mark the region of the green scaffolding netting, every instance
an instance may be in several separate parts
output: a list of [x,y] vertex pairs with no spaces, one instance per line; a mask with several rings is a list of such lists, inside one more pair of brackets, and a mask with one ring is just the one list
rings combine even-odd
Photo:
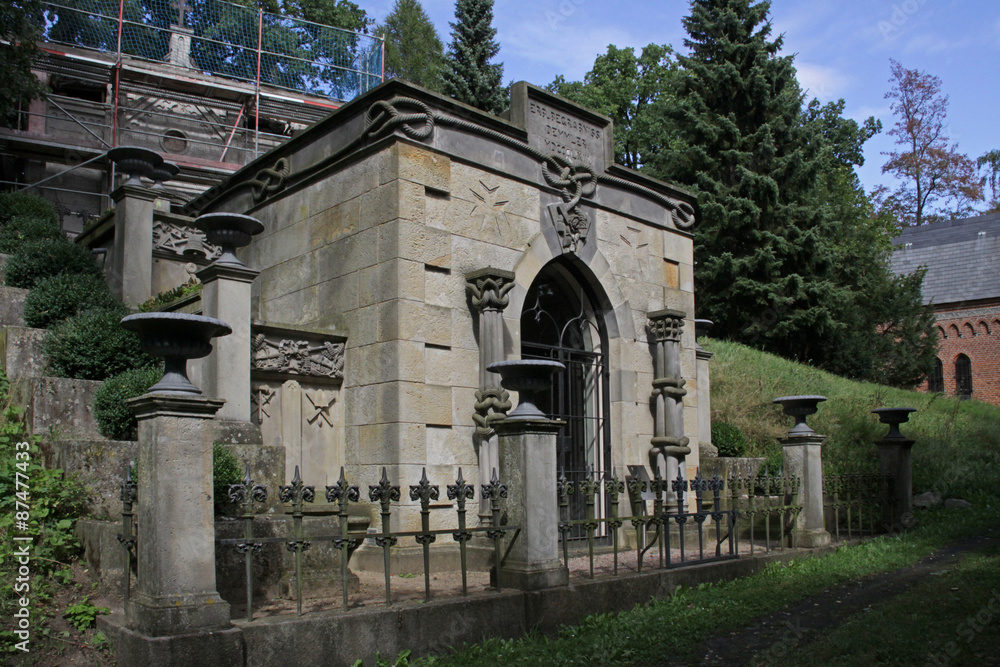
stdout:
[[187,65],[202,72],[346,101],[380,83],[382,74],[382,44],[377,37],[258,11],[249,7],[215,0],[91,0],[65,0],[61,3],[45,3],[43,40],[114,53],[120,53],[151,61],[169,62],[171,35],[180,24],[190,33],[190,47]]

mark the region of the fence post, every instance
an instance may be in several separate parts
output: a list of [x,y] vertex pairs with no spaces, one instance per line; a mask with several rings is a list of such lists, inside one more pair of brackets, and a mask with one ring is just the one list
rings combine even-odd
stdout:
[[785,414],[796,417],[796,423],[785,437],[778,439],[783,447],[783,465],[785,474],[801,479],[796,500],[803,510],[795,517],[793,529],[799,547],[813,548],[830,544],[831,538],[825,527],[823,496],[823,476],[821,454],[821,446],[826,437],[816,433],[806,425],[806,416],[816,413],[818,403],[827,399],[822,396],[791,396],[775,399],[773,403],[782,404]]
[[556,435],[566,422],[548,419],[533,403],[534,394],[550,385],[552,372],[566,368],[556,361],[498,361],[487,368],[502,375],[502,387],[519,393],[519,405],[507,418],[493,423],[498,436],[500,473],[510,490],[510,501],[507,505],[509,523],[520,528],[511,545],[505,563],[496,563],[497,584],[528,591],[568,584],[568,573],[559,559],[559,515],[557,495],[557,456]]
[[889,433],[878,442],[881,474],[891,480],[892,495],[886,499],[890,504],[892,526],[913,527],[915,522],[913,517],[911,451],[914,441],[904,436],[899,429],[899,424],[907,422],[911,413],[916,412],[914,408],[882,408],[871,411],[878,415],[881,423],[889,425]]

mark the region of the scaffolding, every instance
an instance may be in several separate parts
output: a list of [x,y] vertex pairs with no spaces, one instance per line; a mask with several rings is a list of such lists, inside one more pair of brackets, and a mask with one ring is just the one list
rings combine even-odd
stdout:
[[181,175],[167,187],[177,201],[191,197],[301,131],[345,102],[383,82],[384,42],[378,37],[289,18],[218,0],[65,0],[44,5],[43,36],[34,70],[52,91],[45,98],[20,108],[12,126],[0,130],[0,188],[33,188],[54,200],[60,211],[80,219],[66,228],[70,232],[111,205],[108,195],[116,183],[113,166],[99,157],[116,145],[137,145],[156,150],[181,167]]

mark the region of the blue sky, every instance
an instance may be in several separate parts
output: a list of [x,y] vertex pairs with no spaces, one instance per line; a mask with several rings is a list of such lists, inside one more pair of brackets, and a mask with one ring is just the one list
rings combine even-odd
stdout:
[[[883,94],[889,89],[889,58],[894,58],[906,67],[931,73],[942,80],[943,92],[949,96],[949,136],[971,158],[1000,146],[998,67],[1000,63],[1000,2],[989,0],[773,0],[771,12],[775,32],[785,35],[785,53],[794,55],[800,83],[822,101],[846,98],[846,114],[859,120],[874,114],[888,130],[894,122]],[[496,0],[494,10],[505,80],[522,80],[545,85],[558,74],[579,81],[609,44],[639,48],[652,42],[667,43],[682,51],[685,34],[680,19],[688,13],[689,3],[679,0],[606,2],[601,0]],[[891,178],[879,174],[884,152],[892,149],[892,141],[884,132],[866,145],[866,163],[859,173],[868,189],[879,183],[893,184]],[[451,41],[449,22],[454,20],[454,0],[421,0],[446,46]],[[379,20],[392,8],[393,0],[358,3]]]

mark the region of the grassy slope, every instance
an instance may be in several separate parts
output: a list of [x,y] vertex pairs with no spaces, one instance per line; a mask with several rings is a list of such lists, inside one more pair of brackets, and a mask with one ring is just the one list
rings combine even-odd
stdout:
[[740,345],[716,340],[705,340],[701,344],[715,355],[711,362],[712,420],[728,422],[740,428],[752,442],[753,455],[780,457],[780,449],[774,441],[791,423],[771,401],[778,396],[801,394],[821,394],[829,399],[808,422],[816,431],[830,436],[824,446],[824,464],[830,468],[867,466],[876,460],[877,448],[873,443],[887,431],[869,411],[881,407],[913,407],[919,410],[901,430],[916,442],[913,449],[915,493],[935,488],[949,496],[964,497],[995,491],[1000,457],[1000,408],[974,400],[961,401],[953,397],[909,391],[849,380]]

